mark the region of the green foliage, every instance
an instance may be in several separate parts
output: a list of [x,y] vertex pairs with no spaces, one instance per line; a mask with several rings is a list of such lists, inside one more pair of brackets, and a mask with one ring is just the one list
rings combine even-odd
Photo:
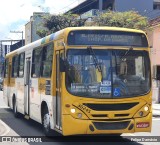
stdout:
[[94,17],[91,22],[87,22],[86,19],[80,19],[79,20],[78,15],[72,14],[71,13],[59,15],[50,15],[50,14],[44,17],[43,18],[43,24],[44,29],[41,27],[37,32],[37,34],[41,37],[43,37],[50,34],[65,28],[68,27],[88,26],[105,26],[118,27],[122,27],[136,29],[140,29],[145,30],[149,24],[148,25],[148,21],[146,17],[142,16],[136,12],[135,11],[119,12],[108,11],[105,13],[99,14],[99,16],[98,17]]
[[37,32],[37,34],[41,37],[43,37],[47,35],[55,32],[65,28],[68,27],[73,27],[84,26],[85,24],[86,19],[78,19],[78,15],[72,14],[68,13],[70,14],[56,15],[48,15],[42,18],[44,19],[43,23],[44,28],[45,27],[44,31],[43,29],[39,29]]
[[93,18],[93,22],[86,25],[91,26],[107,26],[122,27],[136,29],[140,29],[144,30],[148,25],[148,21],[146,17],[142,16],[137,12],[133,11],[121,12],[117,12],[109,11],[107,12],[102,14],[98,17]]
[[44,29],[38,29],[36,32],[41,38],[47,35],[48,33],[48,31]]

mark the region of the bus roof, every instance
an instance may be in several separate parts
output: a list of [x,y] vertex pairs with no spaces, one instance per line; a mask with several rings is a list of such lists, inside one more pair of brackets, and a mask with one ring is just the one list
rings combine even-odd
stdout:
[[26,45],[11,52],[6,55],[6,58],[13,55],[18,54],[22,52],[26,49],[29,49],[37,47],[48,43],[52,41],[62,37],[64,34],[68,34],[70,31],[79,30],[106,30],[121,31],[128,32],[141,33],[145,34],[145,32],[141,30],[133,29],[126,28],[114,27],[98,26],[86,27],[87,26],[83,27],[69,27],[56,32],[51,34],[52,35],[49,35],[38,40]]

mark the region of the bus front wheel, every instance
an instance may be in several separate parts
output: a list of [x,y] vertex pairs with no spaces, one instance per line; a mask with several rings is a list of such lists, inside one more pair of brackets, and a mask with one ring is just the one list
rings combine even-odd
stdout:
[[42,120],[43,130],[45,135],[47,136],[51,136],[51,130],[50,123],[50,119],[49,112],[47,107],[45,107],[43,111]]

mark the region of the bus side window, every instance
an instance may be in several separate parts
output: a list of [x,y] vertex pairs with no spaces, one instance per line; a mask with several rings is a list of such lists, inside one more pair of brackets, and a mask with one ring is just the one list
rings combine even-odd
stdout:
[[18,75],[18,55],[17,55],[13,57],[12,60],[12,75],[10,75],[14,78],[16,78]]
[[5,67],[4,78],[7,78],[8,76],[8,68],[9,62],[8,64],[8,60],[9,59],[5,60]]
[[43,54],[42,57],[43,55],[42,60],[42,67],[41,76],[45,78],[50,78],[51,76],[52,71],[52,67],[53,53],[53,45],[50,44],[50,45],[45,46],[43,50]]
[[38,48],[34,50],[33,51],[32,57],[33,55],[32,60],[32,64],[31,77],[36,78],[40,77],[40,70],[41,66],[40,68],[41,64],[42,50],[42,48]]
[[19,63],[18,67],[19,67],[18,71],[18,75],[19,77],[23,77],[24,75],[24,66],[25,62],[24,64],[25,57],[25,53],[21,53],[19,56],[19,60],[18,65]]

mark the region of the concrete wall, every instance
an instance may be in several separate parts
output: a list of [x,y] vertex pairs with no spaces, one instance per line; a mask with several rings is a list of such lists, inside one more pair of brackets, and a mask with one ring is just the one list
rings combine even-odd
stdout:
[[157,26],[157,27],[153,29],[153,53],[151,54],[152,58],[153,65],[156,65],[154,64],[159,65],[160,65],[160,26]]
[[26,45],[37,40],[41,38],[37,33],[36,33],[38,29],[45,29],[42,24],[43,22],[43,21],[42,17],[46,15],[48,15],[48,13],[40,13],[36,12],[32,14],[34,15],[32,17],[31,15],[30,22],[28,22],[25,26],[25,45]]
[[25,45],[26,45],[32,42],[32,38],[31,33],[32,22],[31,21],[29,22],[25,25]]
[[139,11],[141,13],[146,13],[144,12],[145,10],[149,11],[153,10],[153,0],[115,0],[115,7],[116,11],[120,11],[121,12],[131,10]]
[[39,14],[35,14],[33,15],[32,28],[32,42],[33,42],[41,38],[38,34],[37,36],[37,33],[36,33],[38,29],[40,29],[42,26],[41,25],[43,21],[44,20],[40,17],[44,14],[41,14],[37,15]]

